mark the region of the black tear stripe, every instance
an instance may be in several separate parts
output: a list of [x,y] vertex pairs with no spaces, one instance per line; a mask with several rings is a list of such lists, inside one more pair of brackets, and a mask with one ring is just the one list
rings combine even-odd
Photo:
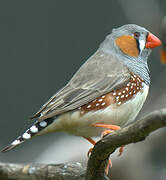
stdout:
[[135,39],[136,41],[137,47],[140,55],[141,49],[140,51],[140,46],[139,39]]

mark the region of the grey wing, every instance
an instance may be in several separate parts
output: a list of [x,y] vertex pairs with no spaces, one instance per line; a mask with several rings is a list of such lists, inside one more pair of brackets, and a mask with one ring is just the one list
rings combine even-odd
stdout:
[[42,108],[31,118],[39,117],[39,121],[46,119],[71,110],[78,108],[100,96],[112,91],[114,89],[119,88],[125,84],[129,81],[130,75],[128,68],[122,63],[118,59],[118,58],[112,55],[105,54],[102,52],[97,51],[94,55],[89,58],[81,67],[69,82],[66,86],[49,99],[50,100],[42,106]]

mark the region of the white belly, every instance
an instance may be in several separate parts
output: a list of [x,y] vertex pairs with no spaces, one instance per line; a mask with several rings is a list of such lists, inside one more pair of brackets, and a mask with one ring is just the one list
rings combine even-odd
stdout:
[[59,116],[58,117],[53,123],[43,130],[40,134],[44,134],[49,132],[53,132],[62,131],[78,136],[87,136],[85,137],[99,136],[104,129],[102,128],[97,127],[93,127],[92,124],[97,123],[101,123],[117,125],[122,126],[134,120],[138,114],[142,107],[146,99],[148,93],[149,87],[145,84],[143,84],[143,92],[139,92],[130,100],[123,104],[119,106],[113,105],[111,105],[104,109],[93,112],[89,112],[82,116],[79,111],[65,113]]

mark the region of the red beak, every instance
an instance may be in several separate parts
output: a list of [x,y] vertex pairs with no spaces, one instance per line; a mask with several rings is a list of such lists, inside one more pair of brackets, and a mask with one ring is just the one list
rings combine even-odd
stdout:
[[156,36],[149,32],[147,38],[146,44],[145,47],[148,48],[154,48],[161,45],[161,40],[160,42],[159,38],[156,37]]

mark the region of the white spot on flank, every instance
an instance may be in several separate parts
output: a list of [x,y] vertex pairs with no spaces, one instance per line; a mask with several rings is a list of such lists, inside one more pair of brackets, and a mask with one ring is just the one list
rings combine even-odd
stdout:
[[124,98],[124,95],[122,95],[121,98]]
[[129,92],[130,96],[132,93],[133,92]]
[[102,98],[105,98],[105,95],[103,95]]
[[130,86],[130,82],[126,85],[129,86]]
[[103,106],[107,103],[104,102],[100,105]]
[[31,137],[31,135],[29,133],[25,133],[21,136],[25,139],[30,139]]
[[37,133],[38,132],[38,128],[34,125],[30,128],[30,131],[33,133]]
[[16,145],[20,144],[20,140],[16,140],[11,143],[12,145]]
[[139,87],[137,87],[137,90],[139,90]]
[[128,92],[129,88],[128,87],[125,88]]
[[135,80],[135,79],[132,75],[131,77],[133,80],[134,82]]
[[138,81],[141,82],[140,78],[137,78]]
[[46,127],[47,125],[48,124],[44,121],[40,122],[40,124],[41,127]]
[[135,93],[136,93],[135,89],[134,92]]
[[137,76],[134,74],[133,76],[136,78]]
[[128,97],[128,95],[127,93],[125,97]]
[[133,89],[133,86],[129,87],[132,89]]
[[122,102],[118,102],[118,105],[122,104],[120,103]]
[[91,106],[92,105],[88,105],[87,108],[90,108]]
[[99,106],[101,104],[97,103],[96,102],[96,106]]
[[114,92],[113,94],[115,97],[116,93],[116,92]]
[[125,91],[122,92],[125,93]]
[[119,98],[119,96],[116,96],[117,101]]
[[101,102],[104,100],[102,99],[97,100],[100,102]]
[[118,95],[121,95],[121,92],[119,92]]

